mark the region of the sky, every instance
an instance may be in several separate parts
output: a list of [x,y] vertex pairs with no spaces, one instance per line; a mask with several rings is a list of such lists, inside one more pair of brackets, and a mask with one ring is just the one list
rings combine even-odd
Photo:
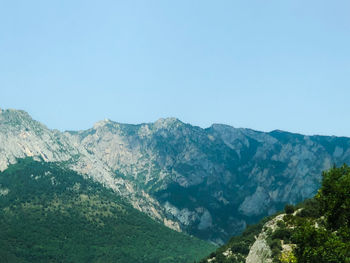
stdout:
[[214,123],[219,123],[265,131],[277,129],[306,134],[350,136],[350,14],[350,1],[300,0],[222,0],[218,1],[196,0],[151,0],[105,1],[74,0],[38,1],[0,0],[0,108],[12,108],[25,110],[35,119],[41,121],[49,127],[61,130],[78,130],[90,128],[96,121],[108,118],[117,122],[130,123],[152,122],[162,117],[175,117],[185,122],[205,128]]

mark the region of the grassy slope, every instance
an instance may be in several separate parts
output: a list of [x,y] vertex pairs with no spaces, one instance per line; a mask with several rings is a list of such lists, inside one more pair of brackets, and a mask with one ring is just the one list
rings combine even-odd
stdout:
[[91,180],[86,179],[74,172],[60,167],[56,164],[50,163],[37,162],[30,159],[23,159],[0,174],[0,257],[3,262],[143,262],[191,262],[211,252],[215,247],[205,242],[171,230],[158,223],[136,210],[119,198],[116,194]]

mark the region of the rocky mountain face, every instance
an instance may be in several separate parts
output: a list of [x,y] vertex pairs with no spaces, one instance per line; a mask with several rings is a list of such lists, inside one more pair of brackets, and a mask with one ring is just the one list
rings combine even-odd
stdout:
[[138,209],[147,213],[175,229],[182,230],[201,238],[218,243],[224,242],[231,236],[240,233],[247,223],[251,223],[283,207],[285,203],[295,203],[314,195],[320,184],[321,172],[334,164],[350,163],[350,139],[341,137],[307,136],[279,131],[267,133],[216,124],[206,129],[185,124],[174,118],[161,119],[153,123],[136,125],[122,124],[107,120],[96,123],[93,128],[83,131],[58,132],[50,130],[32,119],[24,112],[7,110],[0,113],[0,168],[4,170],[9,163],[15,162],[15,158],[27,156],[40,156],[45,160],[67,162],[72,169],[90,176],[121,193]]
[[39,122],[32,119],[29,114],[23,111],[8,109],[10,110],[0,110],[0,171],[4,170],[11,164],[15,163],[18,158],[32,157],[38,160],[53,162],[60,162],[70,169],[92,178],[105,186],[110,188],[124,197],[137,209],[147,214],[153,218],[176,230],[181,231],[177,223],[167,219],[164,210],[157,201],[144,191],[140,190],[135,190],[133,183],[115,175],[115,173],[98,158],[90,153],[83,147],[74,143],[64,134],[56,130],[51,130]]
[[285,203],[295,203],[314,195],[319,186],[322,171],[334,164],[348,163],[350,159],[350,139],[345,138],[318,136],[307,136],[279,131],[266,133],[245,129],[238,129],[224,125],[214,125],[207,129],[192,126],[173,118],[168,118],[149,124],[133,125],[121,124],[106,120],[98,123],[91,129],[85,131],[65,133],[69,138],[100,159],[119,176],[135,183],[139,188],[144,190],[157,199],[166,210],[167,216],[180,224],[181,229],[199,237],[219,243],[240,232],[247,223],[251,223],[282,208]]

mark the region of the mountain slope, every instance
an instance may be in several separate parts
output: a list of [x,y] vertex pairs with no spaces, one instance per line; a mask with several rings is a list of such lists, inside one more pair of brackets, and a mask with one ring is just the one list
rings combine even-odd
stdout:
[[114,192],[93,181],[65,168],[57,163],[38,162],[28,158],[21,159],[0,174],[0,257],[2,262],[169,262],[192,262],[212,250],[213,246],[207,243],[169,229],[133,208],[124,201]]
[[264,219],[258,224],[248,228],[240,237],[234,237],[226,244],[218,249],[200,262],[223,263],[263,263],[267,262],[284,263],[291,263],[295,262],[304,263],[332,262],[343,263],[349,262],[350,256],[350,166],[344,165],[338,168],[334,167],[322,174],[322,185],[315,197],[307,200],[294,207],[288,204],[285,208],[285,213],[281,213]]
[[334,164],[350,163],[350,139],[345,137],[315,136],[307,136],[279,131],[267,133],[244,129],[238,129],[225,125],[216,124],[206,129],[186,124],[174,118],[162,119],[155,122],[137,125],[122,124],[107,120],[98,122],[92,128],[85,131],[60,132],[48,129],[43,125],[31,119],[26,112],[13,110],[0,110],[0,171],[18,159],[28,156],[40,157],[44,160],[64,162],[67,167],[80,173],[85,174],[121,195],[136,208],[169,227],[221,244],[232,236],[241,233],[247,224],[255,223],[261,218],[283,208],[286,203],[296,203],[314,195],[319,187],[321,179],[321,171],[329,168]]
[[164,210],[157,201],[142,190],[135,190],[132,182],[116,176],[110,167],[106,166],[103,161],[91,154],[83,147],[73,142],[64,134],[56,130],[51,130],[39,122],[32,119],[27,112],[16,110],[0,110],[0,171],[4,170],[11,164],[16,163],[17,158],[31,157],[48,162],[59,162],[64,163],[66,167],[82,174],[85,174],[124,197],[137,209],[147,214],[158,221],[163,223],[169,227],[174,229],[179,230],[178,224],[165,217]]
[[119,176],[133,182],[138,188],[147,192],[156,199],[165,209],[169,218],[180,223],[182,229],[199,237],[220,243],[243,230],[246,224],[256,222],[265,215],[271,214],[280,209],[287,203],[296,203],[314,195],[320,185],[321,171],[329,168],[334,164],[350,163],[350,138],[319,136],[307,136],[279,131],[267,133],[244,129],[237,129],[229,126],[216,124],[207,129],[192,126],[173,118],[159,120],[154,123],[135,125],[122,124],[107,120],[96,123],[93,128],[85,131],[66,133],[66,135],[100,159]]

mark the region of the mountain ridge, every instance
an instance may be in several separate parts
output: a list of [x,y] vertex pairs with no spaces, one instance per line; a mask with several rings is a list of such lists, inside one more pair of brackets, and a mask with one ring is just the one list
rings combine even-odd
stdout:
[[[0,113],[0,140],[8,139],[17,146],[13,149],[7,144],[0,146],[0,169],[7,163],[15,161],[14,157],[26,157],[28,148],[34,156],[44,153],[49,161],[68,162],[70,167],[92,177],[117,191],[132,203],[134,207],[173,228],[219,244],[242,231],[247,224],[256,222],[265,215],[271,214],[280,209],[287,203],[296,203],[314,195],[321,181],[320,173],[335,164],[350,163],[350,139],[346,137],[326,136],[311,136],[280,131],[263,132],[221,124],[214,124],[205,129],[182,122],[175,118],[161,119],[153,123],[133,124],[123,124],[108,120],[98,122],[92,128],[85,130],[60,132],[42,127],[39,123],[33,127],[21,127],[21,133],[12,129],[3,120]],[[26,128],[31,129],[25,138],[20,134],[27,133]]]
[[[153,218],[164,223],[168,226],[179,231],[179,227],[174,223],[163,215],[159,204],[146,193],[141,191],[136,193],[131,183],[116,177],[109,167],[105,166],[102,161],[97,159],[85,150],[72,142],[62,133],[56,130],[50,130],[44,125],[32,119],[29,114],[24,111],[12,110],[2,110],[0,117],[0,140],[2,143],[0,146],[0,170],[3,171],[11,164],[16,163],[16,158],[35,157],[39,157],[46,161],[61,162],[65,163],[68,168],[91,177],[117,192],[129,200],[132,205],[137,209],[144,212]],[[157,205],[157,209],[153,208]]]

